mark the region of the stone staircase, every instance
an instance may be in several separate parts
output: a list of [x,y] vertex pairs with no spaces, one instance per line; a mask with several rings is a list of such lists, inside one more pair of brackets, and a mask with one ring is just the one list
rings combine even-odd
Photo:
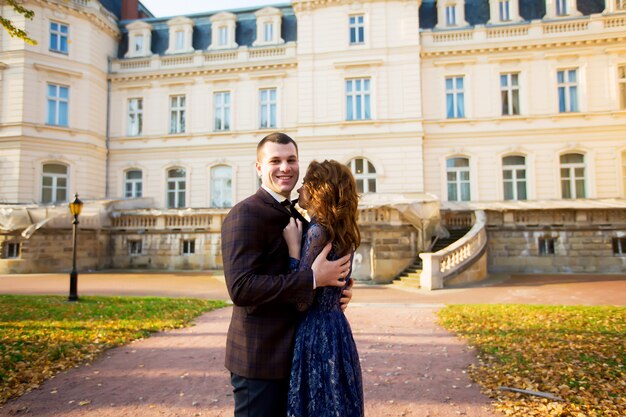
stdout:
[[[420,277],[422,270],[422,260],[418,255],[415,261],[395,278],[392,282],[393,285],[418,289],[420,288]],[[461,238],[471,229],[469,228],[457,228],[449,230],[450,236],[447,238],[437,240],[430,251],[433,253],[447,247]]]

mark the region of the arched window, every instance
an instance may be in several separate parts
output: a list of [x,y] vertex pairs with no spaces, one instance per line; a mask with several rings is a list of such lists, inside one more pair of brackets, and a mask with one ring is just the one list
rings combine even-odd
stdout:
[[507,156],[502,159],[503,171],[504,200],[527,200],[527,185],[526,158],[523,156]]
[[125,174],[125,198],[137,198],[142,197],[143,181],[142,174],[142,170],[128,170]]
[[219,208],[232,207],[232,169],[230,166],[222,165],[211,167],[211,195],[210,206]]
[[446,162],[447,186],[448,201],[471,201],[470,188],[470,174],[469,159],[464,157],[455,157],[453,158],[448,158]]
[[560,167],[561,189],[563,199],[582,198],[586,198],[585,162],[584,155],[580,153],[569,153],[560,156]]
[[182,168],[173,168],[168,170],[167,175],[167,208],[180,208],[185,206],[186,182],[186,171]]
[[377,181],[376,170],[372,163],[366,159],[362,158],[356,158],[351,160],[348,164],[355,178],[358,192],[361,193],[374,193],[377,189]]
[[52,203],[67,202],[68,188],[68,179],[67,168],[64,164],[43,164],[42,176],[41,203]]

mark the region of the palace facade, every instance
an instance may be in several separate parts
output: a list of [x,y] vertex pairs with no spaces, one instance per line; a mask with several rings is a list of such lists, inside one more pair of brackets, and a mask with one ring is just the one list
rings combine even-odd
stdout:
[[[13,17],[39,44],[31,46],[2,32],[0,36],[0,199],[6,213],[20,206],[52,207],[65,205],[77,191],[84,200],[136,200],[143,212],[117,208],[105,226],[108,240],[95,236],[97,267],[167,267],[168,263],[154,261],[170,240],[175,226],[149,238],[127,235],[147,228],[115,225],[120,218],[145,216],[149,213],[219,214],[255,191],[259,184],[254,165],[256,143],[270,131],[283,131],[298,140],[302,172],[312,159],[335,159],[351,166],[365,201],[376,201],[375,207],[390,207],[399,195],[413,201],[439,201],[440,211],[434,218],[449,219],[448,213],[486,212],[481,252],[488,268],[498,272],[618,272],[626,270],[626,0],[297,0],[276,6],[156,18],[138,1],[28,0],[24,4],[36,12],[33,21]],[[385,268],[385,280],[397,274],[422,252],[428,252],[435,228],[394,213],[373,214],[383,235],[386,221],[396,217],[399,229],[378,241],[365,239],[368,251],[388,256],[369,256],[368,267],[401,252],[400,260]],[[220,267],[218,236],[197,241],[189,236],[177,240],[175,255],[196,251],[202,267]],[[27,240],[5,221],[4,259],[20,260]],[[588,245],[598,246],[594,262],[576,262]],[[2,15],[11,16],[11,7],[2,5]]]

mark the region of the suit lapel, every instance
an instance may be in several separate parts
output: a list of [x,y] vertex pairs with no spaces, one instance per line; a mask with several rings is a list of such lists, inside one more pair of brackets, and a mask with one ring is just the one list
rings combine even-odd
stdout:
[[289,210],[283,206],[266,191],[261,186],[257,191],[256,195],[258,196],[263,203],[270,206],[284,214],[290,215]]

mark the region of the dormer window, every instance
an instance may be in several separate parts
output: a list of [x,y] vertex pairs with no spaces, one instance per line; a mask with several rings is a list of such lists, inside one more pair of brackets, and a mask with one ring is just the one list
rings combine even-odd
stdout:
[[151,42],[151,36],[152,26],[144,21],[134,21],[126,26],[128,30],[128,50],[124,57],[127,58],[150,56],[151,52],[150,48]]
[[546,0],[546,16],[543,18],[552,19],[556,18],[569,17],[579,16],[582,14],[577,10],[576,0]]
[[465,0],[439,0],[437,3],[437,22],[436,29],[454,28],[467,26],[467,22],[465,20]]
[[193,36],[193,21],[186,17],[180,16],[169,20],[167,23],[169,27],[169,41],[168,48],[165,53],[167,54],[186,53],[193,52],[192,40]]
[[522,20],[519,14],[519,0],[489,0],[490,4],[490,17],[489,24],[508,23],[518,22]]
[[255,13],[257,30],[256,35],[256,39],[253,43],[253,46],[275,45],[284,43],[284,41],[281,37],[281,29],[282,13],[279,9],[272,7],[267,7],[260,10]]
[[236,15],[228,12],[221,12],[212,16],[210,19],[212,25],[211,32],[211,43],[208,49],[210,50],[221,49],[230,49],[235,48],[239,45],[235,42],[236,20]]

